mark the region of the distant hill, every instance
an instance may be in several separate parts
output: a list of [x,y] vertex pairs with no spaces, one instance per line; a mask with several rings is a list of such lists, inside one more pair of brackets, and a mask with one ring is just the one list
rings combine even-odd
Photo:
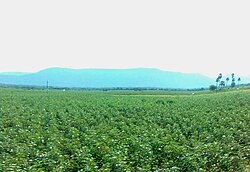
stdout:
[[123,69],[80,69],[58,68],[50,68],[34,73],[0,73],[0,83],[7,84],[23,85],[40,86],[45,86],[47,81],[49,81],[49,85],[55,87],[71,87],[94,88],[117,87],[139,87],[174,88],[178,88],[182,89],[191,88],[196,88],[207,87],[214,83],[213,79],[207,77],[200,74],[189,74],[174,72],[163,71],[158,69],[145,68]]

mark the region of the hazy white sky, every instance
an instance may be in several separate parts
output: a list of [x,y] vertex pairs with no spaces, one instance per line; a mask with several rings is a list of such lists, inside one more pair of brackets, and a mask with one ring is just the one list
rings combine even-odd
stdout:
[[0,2],[0,72],[7,71],[37,71],[44,68],[51,67],[92,68],[122,68],[145,67],[159,68],[164,70],[194,73],[201,73],[211,76],[216,76],[219,72],[228,73],[234,72],[240,75],[250,75],[250,0],[237,1],[227,0],[211,0],[207,1],[197,0],[154,1],[142,0],[104,0],[79,1],[49,0],[38,1],[34,0],[6,0]]

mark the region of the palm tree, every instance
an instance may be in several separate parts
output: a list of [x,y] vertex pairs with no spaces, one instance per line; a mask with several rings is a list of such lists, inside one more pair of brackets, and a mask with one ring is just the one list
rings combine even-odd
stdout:
[[218,88],[218,84],[220,80],[219,76],[218,78],[217,76],[216,83],[216,90]]
[[229,77],[227,77],[226,80],[226,87],[228,85]]
[[232,80],[231,87],[234,87],[235,85],[235,80],[234,75],[236,74],[232,73],[231,76],[232,76]]
[[218,87],[218,83],[219,83],[222,77],[222,73],[220,73],[217,78],[216,81],[216,87]]
[[220,87],[224,87],[225,85],[225,81],[220,81]]
[[241,80],[240,76],[238,79],[238,87]]
[[232,88],[235,87],[235,78],[232,78],[231,88],[232,86]]
[[222,77],[222,73],[220,73],[218,77],[220,80]]

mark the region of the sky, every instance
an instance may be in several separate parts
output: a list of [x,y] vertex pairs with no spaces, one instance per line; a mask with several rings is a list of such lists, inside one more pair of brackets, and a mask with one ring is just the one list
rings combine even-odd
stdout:
[[219,73],[227,74],[233,72],[241,76],[250,76],[250,9],[250,1],[216,0],[203,1],[199,0],[177,0],[173,1],[161,0],[152,1],[144,0],[104,0],[79,1],[51,0],[36,1],[32,0],[8,0],[0,2],[0,72],[33,72],[51,67],[86,68],[158,68],[163,70],[190,73],[200,73],[214,78]]

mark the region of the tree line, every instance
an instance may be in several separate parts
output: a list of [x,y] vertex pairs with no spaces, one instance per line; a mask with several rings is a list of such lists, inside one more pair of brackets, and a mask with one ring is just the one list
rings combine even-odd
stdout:
[[224,87],[228,87],[229,89],[229,87],[234,88],[236,86],[236,79],[237,81],[238,82],[238,86],[239,86],[241,79],[240,77],[236,78],[238,79],[235,78],[235,73],[232,73],[231,76],[231,83],[230,85],[228,84],[230,80],[230,77],[226,77],[225,81],[224,79],[223,81],[223,76],[221,72],[216,79],[215,82],[216,80],[216,85],[210,85],[209,89],[212,90],[216,90],[220,89]]

